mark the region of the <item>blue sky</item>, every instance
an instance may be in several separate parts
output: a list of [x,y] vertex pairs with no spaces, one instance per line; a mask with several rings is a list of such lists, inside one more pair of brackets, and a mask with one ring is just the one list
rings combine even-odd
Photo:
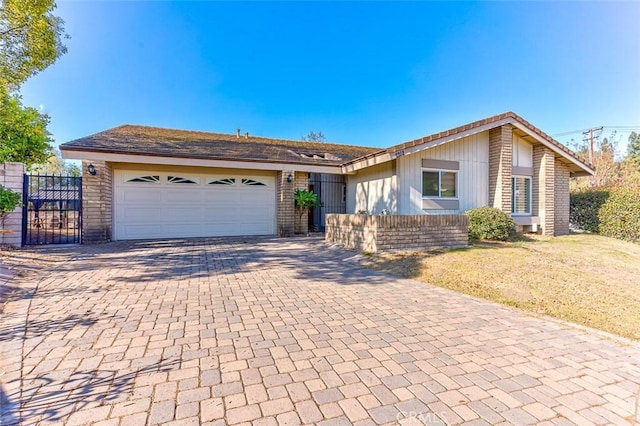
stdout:
[[[238,127],[255,135],[297,139],[311,130],[323,132],[330,141],[384,147],[510,110],[552,135],[593,126],[640,126],[640,2],[243,2],[59,1],[56,13],[66,21],[68,53],[21,88],[25,105],[40,106],[51,116],[51,129],[57,144],[126,123],[231,133]],[[582,136],[575,134],[557,138],[562,142]]]

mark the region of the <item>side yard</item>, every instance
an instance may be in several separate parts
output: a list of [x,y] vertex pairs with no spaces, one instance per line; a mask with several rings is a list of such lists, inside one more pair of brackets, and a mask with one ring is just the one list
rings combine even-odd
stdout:
[[469,248],[427,252],[405,252],[372,256],[365,264],[370,268],[413,279],[542,314],[548,315],[620,335],[624,337],[640,340],[640,245],[590,234],[575,234],[561,237],[524,236],[507,243],[478,243]]

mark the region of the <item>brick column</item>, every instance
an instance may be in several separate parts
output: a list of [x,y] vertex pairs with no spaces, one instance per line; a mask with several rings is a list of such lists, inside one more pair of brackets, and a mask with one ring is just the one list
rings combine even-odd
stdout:
[[[112,169],[108,163],[103,161],[95,161],[83,160],[82,165],[82,172],[83,210],[82,214],[83,238],[83,244],[89,244],[107,242],[111,240],[112,236],[113,200],[113,173]],[[89,174],[87,168],[89,164],[93,164],[96,170],[96,176]]]
[[500,127],[496,128],[490,130],[489,139],[489,205],[499,209],[506,213],[511,214],[512,208],[512,162],[513,140],[513,128],[509,123]]
[[278,235],[285,237],[292,236],[294,233],[295,214],[294,195],[294,182],[287,182],[287,178],[290,173],[294,177],[294,171],[278,171],[276,179],[277,205],[277,223]]
[[535,145],[533,151],[533,165],[534,173],[532,187],[533,214],[539,216],[543,235],[554,235],[555,233],[555,165],[555,161],[553,152],[547,148],[541,145]]
[[[5,244],[20,247],[22,244],[22,232],[23,210],[20,205],[12,212],[7,214],[2,220],[0,224],[0,230],[6,231],[0,234],[0,244]],[[8,162],[0,165],[0,185],[7,189],[23,194],[23,187],[25,168],[24,164],[15,162]]]
[[[296,209],[295,214],[295,234],[308,234],[308,211],[305,215],[303,212],[301,219],[301,213],[299,209]],[[296,171],[294,181],[294,192],[299,189],[304,190],[308,190],[308,181],[309,173],[297,172]]]
[[568,167],[564,164],[557,160],[555,162],[554,191],[554,202],[555,206],[554,211],[554,227],[555,235],[565,235],[570,232],[569,225],[570,191],[569,185],[570,183],[570,173]]

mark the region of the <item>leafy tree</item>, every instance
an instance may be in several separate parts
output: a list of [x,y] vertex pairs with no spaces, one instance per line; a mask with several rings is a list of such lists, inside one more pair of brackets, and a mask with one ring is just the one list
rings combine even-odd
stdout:
[[28,167],[40,163],[45,163],[52,152],[51,144],[53,140],[46,127],[49,122],[49,117],[34,108],[23,106],[18,95],[6,95],[0,98],[0,163],[9,161],[22,162]]
[[52,155],[42,164],[35,164],[29,168],[29,172],[36,173],[43,175],[63,175],[79,177],[82,173],[80,167],[74,162],[65,161],[61,156],[60,152],[55,148]]
[[47,129],[49,117],[33,108],[23,106],[20,98],[17,93],[21,84],[29,78],[53,64],[67,50],[62,41],[68,37],[64,30],[64,21],[51,13],[56,7],[54,0],[0,0],[0,162],[12,161],[23,162],[29,167],[38,163],[44,163],[51,154],[51,136]]
[[[583,191],[589,188],[605,188],[623,185],[637,179],[637,174],[640,173],[640,163],[636,164],[635,162],[618,158],[618,142],[613,131],[609,137],[605,137],[594,146],[594,157],[592,161],[595,168],[595,176],[592,178],[588,177],[574,178],[571,183],[571,192]],[[584,158],[588,158],[588,149],[586,143],[577,147],[576,153]]]
[[628,139],[629,144],[628,145],[628,156],[631,160],[635,162],[640,166],[640,134],[636,133],[637,132],[632,132]]
[[322,131],[317,132],[311,131],[310,131],[307,135],[302,137],[302,140],[306,142],[325,142],[326,138]]
[[20,85],[30,77],[42,71],[55,62],[58,57],[66,53],[66,47],[63,42],[68,37],[64,29],[64,21],[51,13],[56,7],[54,0],[0,0],[0,86],[8,93],[17,91]]

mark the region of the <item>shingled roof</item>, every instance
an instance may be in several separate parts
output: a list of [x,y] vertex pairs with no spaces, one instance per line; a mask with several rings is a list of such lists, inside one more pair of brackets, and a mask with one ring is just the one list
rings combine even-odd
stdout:
[[123,125],[63,144],[60,148],[66,152],[78,151],[111,154],[122,154],[193,159],[240,161],[342,167],[343,172],[350,172],[363,167],[391,160],[408,152],[425,149],[433,145],[509,123],[520,129],[523,135],[529,135],[554,150],[570,165],[572,173],[579,175],[593,173],[593,166],[557,141],[513,112],[507,112],[461,126],[396,145],[386,149],[328,143],[313,142],[268,138],[247,135],[214,133],[161,128],[135,125]]
[[525,133],[533,136],[558,152],[563,157],[573,163],[573,166],[578,173],[593,171],[594,166],[571,150],[544,132],[513,112],[506,112],[450,129],[392,146],[389,148],[370,153],[360,158],[345,162],[342,166],[348,166],[358,162],[365,162],[376,157],[385,159],[381,161],[388,161],[404,154],[405,150],[410,150],[414,148],[420,149],[421,145],[427,147],[431,142],[435,143],[441,140],[452,140],[465,134],[477,132],[477,131],[499,126],[503,123],[510,123],[521,129]]
[[338,166],[348,161],[374,153],[381,149],[375,148],[329,143],[299,141],[230,134],[215,133],[170,129],[135,125],[123,125],[99,133],[71,141],[61,145],[63,151],[76,151],[169,157],[191,158],[213,160],[255,161],[294,164]]

